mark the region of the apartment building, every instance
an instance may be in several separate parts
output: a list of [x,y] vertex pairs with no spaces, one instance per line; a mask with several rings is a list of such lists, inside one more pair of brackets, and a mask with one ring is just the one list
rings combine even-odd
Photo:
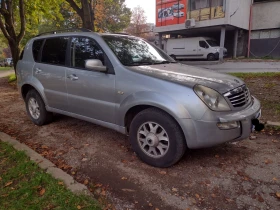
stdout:
[[[229,56],[233,57],[246,55],[251,51],[251,56],[262,56],[269,53],[270,46],[276,45],[279,38],[280,17],[279,15],[280,9],[280,1],[246,0],[156,0],[156,28],[153,30],[159,34],[159,43],[161,47],[165,37],[175,38],[205,36],[214,38],[220,42],[220,47],[227,47]],[[262,46],[266,49],[264,52],[258,47],[260,43],[265,43],[265,39],[269,39],[269,46]],[[269,55],[277,56],[276,52]]]

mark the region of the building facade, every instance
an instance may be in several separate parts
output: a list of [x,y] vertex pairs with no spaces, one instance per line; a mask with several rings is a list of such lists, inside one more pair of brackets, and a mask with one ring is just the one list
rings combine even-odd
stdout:
[[[160,46],[162,46],[162,37],[169,37],[173,38],[205,36],[214,38],[220,42],[220,47],[227,47],[230,57],[243,56],[254,50],[253,54],[256,56],[260,56],[260,50],[256,48],[260,40],[255,40],[263,36],[264,30],[269,30],[269,39],[279,39],[279,23],[280,1],[276,1],[248,0],[156,0],[156,26],[154,31],[158,33]],[[276,40],[271,40],[271,45],[275,44]],[[265,11],[261,5],[265,5]],[[260,22],[259,18],[263,18]],[[252,50],[248,49],[252,46]]]

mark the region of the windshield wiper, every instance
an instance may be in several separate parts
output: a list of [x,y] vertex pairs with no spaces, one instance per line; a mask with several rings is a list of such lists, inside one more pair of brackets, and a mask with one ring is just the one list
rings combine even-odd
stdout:
[[176,63],[178,62],[165,61],[157,61],[159,62],[154,62],[154,64],[165,64]]
[[152,65],[155,63],[144,61],[140,61],[138,62],[133,62],[126,65],[129,66],[135,66],[148,65]]

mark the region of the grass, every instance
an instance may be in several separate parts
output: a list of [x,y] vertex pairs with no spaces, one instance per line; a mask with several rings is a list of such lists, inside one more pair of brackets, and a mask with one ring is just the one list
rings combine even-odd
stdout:
[[280,73],[278,72],[265,72],[261,73],[230,73],[230,75],[238,77],[242,79],[256,78],[259,77],[280,77]]
[[7,210],[5,209],[13,210],[22,209],[20,210],[55,209],[71,210],[82,209],[98,210],[102,209],[98,206],[96,201],[89,197],[84,195],[80,195],[78,196],[67,190],[63,184],[46,173],[27,157],[24,152],[19,152],[15,150],[9,145],[0,141],[0,210]]
[[15,74],[11,74],[8,78],[8,82],[10,83],[16,81],[17,79]]
[[0,71],[12,70],[14,68],[10,67],[0,67]]

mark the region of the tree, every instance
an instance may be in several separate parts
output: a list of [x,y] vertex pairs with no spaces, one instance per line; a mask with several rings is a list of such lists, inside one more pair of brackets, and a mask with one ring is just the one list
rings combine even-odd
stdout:
[[[19,59],[21,48],[22,47],[21,43],[24,42],[24,44],[32,37],[38,33],[38,26],[57,18],[63,18],[59,12],[59,4],[64,0],[34,0],[30,1],[22,0],[0,0],[0,28],[11,50],[14,66],[15,68]],[[27,34],[27,36],[24,35]]]
[[12,55],[10,48],[4,48],[3,50],[3,54],[5,58],[9,58],[13,56]]
[[145,11],[139,6],[138,6],[133,9],[131,18],[131,22],[129,26],[125,31],[130,34],[137,36],[144,37],[144,34],[149,31],[151,30],[149,25],[147,23],[147,18],[145,14]]
[[104,0],[97,4],[95,10],[95,25],[96,31],[103,32],[109,32],[114,33],[123,31],[123,29],[127,28],[129,25],[131,17],[131,10],[125,6],[125,0]]
[[[12,55],[14,64],[14,68],[15,67],[19,59],[20,51],[20,43],[24,36],[26,27],[26,23],[24,7],[24,2],[23,0],[19,0],[16,2],[12,0],[1,0],[0,7],[0,28],[8,42]],[[15,17],[15,12],[19,11],[20,21],[20,28],[19,33],[16,32]]]
[[97,1],[98,0],[80,0],[80,4],[76,3],[76,1],[74,0],[66,0],[70,5],[76,12],[80,17],[84,26],[82,27],[90,30],[95,31],[94,24],[95,19],[94,16],[94,8],[96,7]]

